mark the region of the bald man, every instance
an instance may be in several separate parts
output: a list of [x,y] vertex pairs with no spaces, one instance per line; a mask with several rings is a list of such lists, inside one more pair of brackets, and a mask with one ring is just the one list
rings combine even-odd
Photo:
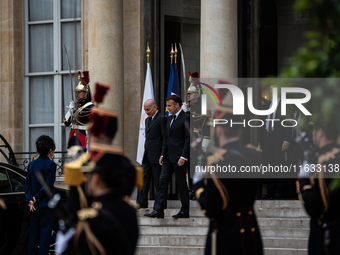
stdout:
[[144,185],[143,189],[139,190],[137,197],[137,202],[141,208],[148,208],[148,194],[150,186],[152,176],[154,180],[156,189],[158,190],[159,182],[160,175],[162,166],[159,164],[160,158],[164,153],[162,150],[165,148],[166,138],[166,119],[164,115],[157,110],[157,105],[156,101],[152,99],[148,99],[144,104],[144,110],[148,117],[145,121],[145,137],[146,137],[144,150],[144,154],[142,163],[143,171],[143,181]]

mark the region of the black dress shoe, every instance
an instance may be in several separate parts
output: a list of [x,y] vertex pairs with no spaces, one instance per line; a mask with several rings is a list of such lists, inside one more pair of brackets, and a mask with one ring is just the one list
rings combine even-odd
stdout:
[[140,205],[140,208],[143,209],[147,209],[148,207],[148,205]]
[[144,216],[154,218],[164,218],[164,212],[152,211],[154,212],[152,212],[148,214],[144,214]]
[[174,218],[189,218],[189,213],[179,212],[178,214],[171,216]]

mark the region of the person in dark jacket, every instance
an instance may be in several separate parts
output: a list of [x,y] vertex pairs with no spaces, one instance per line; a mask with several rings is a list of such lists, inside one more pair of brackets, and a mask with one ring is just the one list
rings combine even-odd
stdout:
[[[328,124],[322,123],[315,123],[315,129],[313,135],[314,144],[318,147],[315,162],[310,162],[304,161],[299,174],[299,179],[297,183],[297,190],[299,197],[306,211],[311,218],[310,223],[310,231],[308,249],[308,254],[313,255],[327,255],[340,254],[340,198],[339,177],[333,174],[339,172],[340,162],[340,149],[336,142],[339,132],[335,123],[332,122]],[[314,167],[317,171],[312,171]],[[338,184],[334,185],[336,181]]]
[[165,145],[166,141],[166,119],[163,114],[158,111],[156,101],[152,99],[148,99],[144,104],[144,109],[148,117],[145,121],[145,147],[142,164],[143,170],[143,181],[144,187],[138,191],[137,202],[141,208],[148,208],[148,194],[149,190],[152,176],[155,184],[156,190],[158,189],[160,176],[162,167],[159,163],[160,158],[164,153],[163,149]]
[[[206,242],[205,254],[224,255],[248,255],[263,254],[263,250],[260,232],[253,206],[257,189],[257,183],[256,179],[251,179],[243,175],[244,178],[229,178],[232,176],[227,173],[200,173],[198,170],[193,177],[195,195],[202,211],[210,220],[210,224]],[[234,125],[232,128],[226,125],[219,125],[215,127],[215,136],[219,145],[219,150],[214,154],[207,157],[207,166],[214,167],[220,166],[221,167],[229,166],[235,168],[235,172],[240,171],[241,167],[248,166],[259,166],[261,163],[261,156],[259,152],[252,148],[248,148],[241,143],[239,139],[241,131],[240,125]],[[235,122],[240,122],[229,112],[233,112],[229,107],[219,106],[217,116],[221,119],[227,119],[229,124],[232,120]],[[207,177],[210,175],[206,180],[202,177]]]
[[[50,159],[54,155],[55,145],[53,139],[45,135],[41,135],[36,142],[36,147],[39,157],[28,165],[27,174],[25,184],[25,195],[27,200],[30,213],[30,224],[27,255],[36,254],[43,255],[48,253],[50,245],[52,229],[54,217],[54,211],[47,206],[49,200],[44,189],[38,180],[37,173],[38,171],[42,175],[46,184],[54,194],[54,186],[56,170],[56,163]],[[39,252],[38,249],[38,244],[39,246]]]

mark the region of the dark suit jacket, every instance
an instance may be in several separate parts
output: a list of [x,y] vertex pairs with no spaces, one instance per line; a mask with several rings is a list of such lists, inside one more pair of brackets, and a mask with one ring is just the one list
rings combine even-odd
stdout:
[[181,156],[189,160],[190,154],[189,150],[190,146],[190,135],[188,130],[185,125],[186,121],[190,126],[190,115],[182,111],[181,111],[178,117],[174,123],[170,126],[171,121],[173,117],[168,117],[166,131],[167,136],[166,145],[164,150],[165,152],[163,155],[168,158],[171,163],[177,163]]
[[[282,126],[281,121],[285,119],[292,119],[288,115],[282,116],[281,111],[281,99],[276,110],[275,116],[274,119],[279,119],[276,121],[274,121],[274,129],[272,133],[272,138],[273,136],[275,147],[279,150],[281,150],[283,141],[285,141],[291,143],[292,141],[292,134],[293,128],[291,127],[286,127]],[[264,144],[265,135],[267,135],[266,125],[265,123],[263,130],[261,139],[261,146],[265,145]],[[284,122],[284,125],[288,125],[290,126],[292,125],[288,122]],[[264,116],[265,119],[268,119],[268,115]],[[273,124],[270,120],[269,125]],[[287,111],[288,113],[288,109],[287,107]]]
[[159,159],[161,155],[164,155],[164,151],[166,143],[166,119],[164,115],[158,111],[154,118],[151,122],[149,126],[148,125],[148,117],[145,121],[145,128],[146,126],[145,133],[146,138],[145,143],[145,151],[143,159],[144,161],[144,157],[148,157],[147,158],[151,164],[159,164]]
[[46,207],[49,200],[42,185],[40,184],[36,175],[36,171],[40,171],[45,180],[46,184],[47,184],[54,194],[54,186],[56,170],[56,163],[48,158],[47,156],[38,156],[40,157],[33,161],[28,165],[28,168],[25,183],[25,194],[27,201],[33,200],[33,197],[35,197],[37,201],[35,204],[35,207],[38,208]]

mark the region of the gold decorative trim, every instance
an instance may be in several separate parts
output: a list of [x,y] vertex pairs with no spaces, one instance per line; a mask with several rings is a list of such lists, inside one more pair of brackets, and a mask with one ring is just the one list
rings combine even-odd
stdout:
[[204,188],[202,187],[197,190],[195,195],[197,200],[200,198],[201,194],[204,190]]

